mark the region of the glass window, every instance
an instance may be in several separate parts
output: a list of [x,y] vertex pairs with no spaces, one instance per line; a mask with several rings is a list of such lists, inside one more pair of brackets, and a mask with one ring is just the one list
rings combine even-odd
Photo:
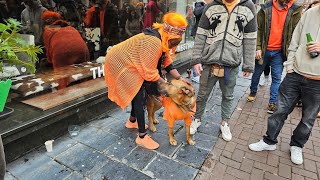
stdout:
[[[0,3],[0,24],[5,19],[14,18],[22,23],[21,36],[27,43],[42,46],[44,53],[38,55],[39,60],[35,65],[37,71],[33,74],[26,72],[24,67],[17,66],[9,73],[13,82],[10,93],[14,94],[13,98],[18,98],[14,102],[17,108],[22,106],[16,104],[23,104],[24,108],[32,108],[36,107],[43,110],[36,113],[38,116],[62,105],[71,102],[79,97],[75,94],[56,104],[49,105],[50,101],[41,106],[34,99],[43,95],[59,92],[64,89],[74,91],[76,87],[103,76],[103,63],[106,52],[113,46],[141,32],[145,28],[149,27],[155,22],[161,22],[164,13],[174,11],[183,14],[188,20],[188,26],[182,42],[179,46],[179,52],[186,50],[191,47],[193,40],[191,34],[194,24],[193,5],[195,1],[191,0],[97,0],[22,0],[6,0],[5,3]],[[13,65],[5,64],[6,68],[10,69]],[[87,91],[87,95],[96,91],[92,89],[92,92]],[[80,95],[86,95],[83,91]],[[98,86],[97,91],[102,87]],[[22,59],[29,60],[21,56]],[[22,119],[24,114],[20,114]]]

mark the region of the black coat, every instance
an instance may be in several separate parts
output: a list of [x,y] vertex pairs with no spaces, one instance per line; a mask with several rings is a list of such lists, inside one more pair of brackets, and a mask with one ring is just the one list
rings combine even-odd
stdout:
[[194,11],[193,11],[196,21],[192,29],[191,36],[195,37],[197,30],[199,22],[205,6],[204,2],[196,2],[195,5]]

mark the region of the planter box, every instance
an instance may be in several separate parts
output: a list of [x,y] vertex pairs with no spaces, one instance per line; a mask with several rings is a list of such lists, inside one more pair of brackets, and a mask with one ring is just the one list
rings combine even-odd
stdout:
[[0,112],[2,112],[6,103],[6,101],[11,85],[12,81],[10,79],[6,81],[0,81]]

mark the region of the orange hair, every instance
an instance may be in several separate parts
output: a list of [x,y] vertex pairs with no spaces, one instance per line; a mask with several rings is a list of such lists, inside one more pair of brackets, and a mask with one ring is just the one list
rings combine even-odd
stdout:
[[[165,23],[174,28],[183,30],[184,28],[184,31],[188,24],[186,18],[182,15],[178,13],[172,12],[165,14],[162,21],[163,22],[162,24],[156,23],[153,24],[153,26],[156,30],[157,28],[159,33],[160,33],[162,42],[162,46],[163,52],[164,52],[169,56],[170,56],[169,41],[170,39],[181,38],[183,34],[179,35],[171,33],[170,33],[164,30]],[[171,57],[173,57],[175,56],[175,52],[177,47],[173,48],[172,49],[172,53]]]
[[136,6],[144,6],[144,3],[143,2],[140,2],[136,3]]
[[44,12],[43,12],[42,16],[42,20],[45,21],[50,20],[48,19],[53,19],[54,21],[59,20],[63,19],[62,18],[60,14],[56,12],[50,11],[46,11]]
[[47,11],[43,12],[42,16],[42,20],[44,21],[46,25],[54,25],[59,24],[63,26],[67,26],[70,24],[66,21],[62,20],[62,17],[59,13],[51,11]]

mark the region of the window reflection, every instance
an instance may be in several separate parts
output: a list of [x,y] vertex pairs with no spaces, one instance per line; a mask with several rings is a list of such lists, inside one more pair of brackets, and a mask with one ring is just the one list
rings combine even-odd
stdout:
[[[146,28],[152,26],[153,23],[160,22],[165,13],[171,11],[175,11],[184,15],[187,19],[189,24],[181,43],[182,44],[193,41],[192,30],[195,23],[195,19],[193,14],[194,4],[194,0],[21,0],[6,0],[0,2],[0,24],[5,19],[14,18],[20,21],[23,26],[21,31],[28,44],[42,45],[44,53],[39,56],[40,61],[36,64],[37,70],[34,79],[38,76],[45,77],[42,79],[49,79],[57,73],[58,69],[64,68],[73,65],[80,69],[87,65],[80,65],[91,62],[94,68],[100,65],[94,63],[103,63],[103,57],[111,47],[135,35],[140,33]],[[59,83],[58,87],[61,88],[67,87],[70,83],[67,77],[63,77],[65,82]],[[51,84],[47,89],[57,87],[57,84]],[[55,76],[53,79],[60,79]],[[26,75],[24,74],[14,74],[17,75]],[[25,92],[20,94],[26,94]]]

